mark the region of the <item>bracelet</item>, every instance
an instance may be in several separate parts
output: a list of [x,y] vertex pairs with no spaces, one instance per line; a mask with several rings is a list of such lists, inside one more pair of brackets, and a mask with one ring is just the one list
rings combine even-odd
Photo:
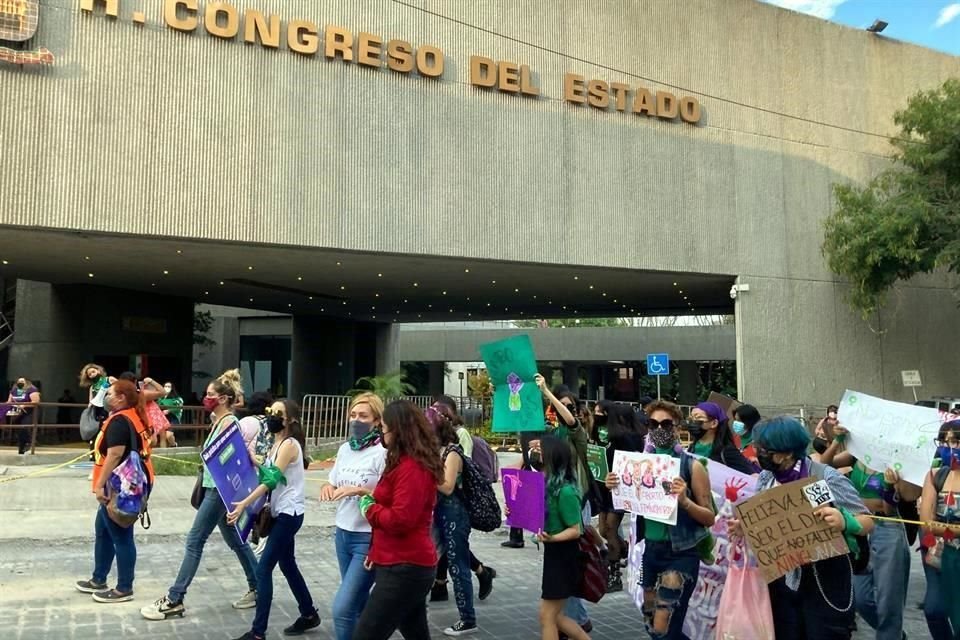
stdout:
[[863,532],[863,527],[849,511],[842,507],[839,508],[844,520],[844,526],[843,533],[856,536]]

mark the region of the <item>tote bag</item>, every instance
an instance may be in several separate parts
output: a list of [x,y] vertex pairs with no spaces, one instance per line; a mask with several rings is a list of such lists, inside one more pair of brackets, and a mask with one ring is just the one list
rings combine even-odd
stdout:
[[756,566],[751,566],[747,559],[748,555],[741,550],[742,563],[731,561],[723,591],[719,603],[715,637],[727,640],[773,640],[775,636],[771,604],[767,584]]

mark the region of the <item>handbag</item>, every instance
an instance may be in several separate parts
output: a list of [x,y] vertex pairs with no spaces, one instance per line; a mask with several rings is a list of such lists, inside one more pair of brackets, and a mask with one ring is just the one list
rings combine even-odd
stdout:
[[736,546],[742,551],[739,555],[743,560],[730,562],[727,575],[718,607],[718,613],[714,637],[730,640],[769,640],[775,637],[772,610],[768,587],[758,568],[750,565],[741,543]]
[[139,436],[131,427],[131,439],[128,457],[113,470],[106,484],[110,491],[110,497],[106,508],[108,517],[121,528],[128,528],[140,520],[144,528],[148,530],[150,523],[147,506],[151,488],[147,467],[143,464],[137,443]]
[[145,409],[146,416],[148,420],[148,425],[152,430],[154,434],[161,434],[168,430],[170,426],[170,422],[159,406],[157,402],[153,401],[146,404]]
[[603,561],[600,551],[586,535],[581,535],[578,541],[580,566],[581,570],[580,582],[578,586],[578,597],[597,604],[606,592],[608,577],[607,565]]
[[97,415],[97,408],[92,405],[88,405],[82,412],[80,417],[79,426],[81,437],[84,441],[89,441],[93,439],[101,428],[101,425]]
[[202,464],[199,464],[197,471],[197,475],[190,499],[191,506],[198,511],[203,502],[205,495],[206,488],[203,485],[203,474],[204,469]]
[[254,524],[253,531],[258,539],[269,537],[274,521],[271,510],[269,500],[261,509],[257,516],[256,520]]

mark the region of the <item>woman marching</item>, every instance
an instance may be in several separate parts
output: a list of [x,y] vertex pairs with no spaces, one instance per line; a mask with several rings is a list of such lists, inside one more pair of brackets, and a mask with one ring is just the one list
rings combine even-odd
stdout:
[[299,635],[320,625],[321,621],[308,588],[295,559],[295,536],[302,526],[305,512],[305,470],[309,464],[304,455],[305,437],[300,421],[300,407],[290,400],[284,400],[284,417],[271,415],[267,421],[270,431],[276,435],[275,443],[259,470],[261,483],[246,499],[234,504],[234,508],[226,517],[228,523],[233,526],[247,508],[269,492],[269,506],[273,522],[263,553],[257,567],[256,600],[256,611],[251,630],[236,640],[265,640],[273,596],[273,570],[278,564],[298,604],[299,618],[290,626],[284,629],[284,635]]
[[[876,631],[876,640],[902,640],[904,616],[910,571],[910,549],[904,524],[893,520],[877,520],[869,537],[869,565],[853,578],[857,613]],[[842,451],[848,433],[841,425],[835,425],[833,441],[820,456],[820,462],[835,468],[852,467],[848,477],[866,508],[874,514],[886,518],[903,518],[898,509],[901,501],[916,501],[920,496],[921,488],[903,481],[897,471],[889,469],[881,473],[871,469],[848,452]]]
[[438,485],[444,482],[444,471],[437,439],[422,412],[412,402],[400,400],[391,403],[384,409],[381,436],[388,454],[384,474],[374,490],[360,497],[359,510],[372,527],[372,542],[365,566],[375,572],[375,584],[354,631],[353,640],[386,640],[397,630],[408,640],[430,640],[426,611],[426,598],[435,580],[437,555],[431,532]]
[[[805,564],[768,585],[777,640],[849,640],[854,619],[853,568],[849,554]],[[818,514],[830,526],[843,533],[848,545],[856,545],[856,537],[867,536],[873,529],[873,520],[850,481],[831,467],[813,460],[806,454],[811,440],[805,426],[795,418],[783,416],[762,421],[755,429],[754,441],[762,471],[758,479],[757,494],[779,485],[807,478],[826,481],[835,500],[832,506],[820,507]],[[732,519],[728,523],[732,536],[743,536],[740,520]]]
[[[110,413],[95,440],[95,458],[92,490],[100,504],[95,521],[94,569],[91,579],[75,583],[77,590],[92,595],[93,600],[103,603],[124,602],[133,600],[133,582],[137,555],[132,526],[122,527],[113,521],[108,514],[107,505],[110,501],[110,474],[131,455],[131,444],[135,444],[147,473],[147,484],[153,486],[154,475],[150,454],[153,439],[147,426],[141,398],[132,383],[118,380],[110,386],[104,400],[106,407]],[[107,577],[115,558],[117,562],[117,587],[108,590]]]
[[760,471],[746,459],[735,442],[728,424],[727,415],[720,406],[712,402],[702,402],[690,411],[690,419],[685,425],[693,441],[688,450],[691,454],[718,462],[737,471],[750,475]]
[[937,440],[939,466],[928,473],[925,480],[921,499],[920,520],[929,524],[924,532],[921,544],[927,586],[924,604],[924,612],[932,640],[956,640],[960,635],[960,600],[956,596],[960,591],[960,528],[960,420],[944,422],[940,428]]
[[[184,556],[175,581],[166,595],[139,611],[145,619],[161,621],[174,616],[183,616],[185,611],[183,600],[197,572],[206,542],[215,528],[219,528],[222,536],[231,550],[237,556],[246,578],[249,591],[232,604],[237,610],[256,607],[256,559],[251,548],[241,540],[236,528],[226,521],[227,511],[217,491],[211,473],[204,467],[202,485],[205,490],[201,505],[198,509],[191,529],[187,536]],[[211,414],[213,426],[204,444],[204,448],[228,429],[239,424],[233,413],[234,404],[241,391],[239,370],[230,370],[208,384],[203,402],[204,409]]]
[[755,427],[761,420],[761,415],[754,405],[744,404],[737,407],[733,412],[734,420],[731,427],[733,432],[740,440],[740,449],[745,458],[753,465],[757,465],[756,451],[753,442],[753,431]]
[[[685,637],[682,630],[685,616],[698,579],[700,564],[698,545],[710,535],[709,529],[715,522],[709,477],[706,467],[691,456],[677,452],[678,430],[683,416],[676,405],[657,399],[646,407],[648,418],[648,437],[654,446],[655,453],[680,457],[680,475],[672,481],[670,490],[678,498],[677,525],[669,525],[646,519],[644,536],[645,546],[642,562],[644,597],[643,610],[647,631],[653,640],[681,640]],[[620,482],[618,475],[611,472],[606,478],[606,486],[610,489],[616,488]]]
[[381,397],[371,393],[362,393],[352,399],[349,415],[349,440],[341,446],[326,484],[321,488],[320,497],[322,501],[337,500],[335,546],[341,579],[341,583],[334,597],[332,608],[336,640],[351,640],[358,619],[365,606],[374,582],[374,573],[365,568],[372,537],[370,523],[359,513],[359,498],[374,490],[383,474],[386,462],[386,450],[381,442],[380,430],[384,406]]

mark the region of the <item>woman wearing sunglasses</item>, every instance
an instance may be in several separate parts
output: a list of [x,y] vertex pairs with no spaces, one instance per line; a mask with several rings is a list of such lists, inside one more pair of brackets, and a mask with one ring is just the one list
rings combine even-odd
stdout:
[[[682,630],[690,599],[696,587],[700,565],[698,545],[710,535],[709,529],[715,522],[708,471],[706,467],[678,449],[678,428],[682,420],[682,414],[677,406],[669,402],[658,400],[647,405],[649,436],[656,453],[680,458],[680,475],[672,481],[671,492],[678,497],[677,525],[669,525],[645,518],[645,548],[642,562],[644,598],[643,613],[648,634],[654,640],[679,640],[685,637]],[[620,483],[617,473],[609,473],[605,482],[607,489],[615,489]]]

